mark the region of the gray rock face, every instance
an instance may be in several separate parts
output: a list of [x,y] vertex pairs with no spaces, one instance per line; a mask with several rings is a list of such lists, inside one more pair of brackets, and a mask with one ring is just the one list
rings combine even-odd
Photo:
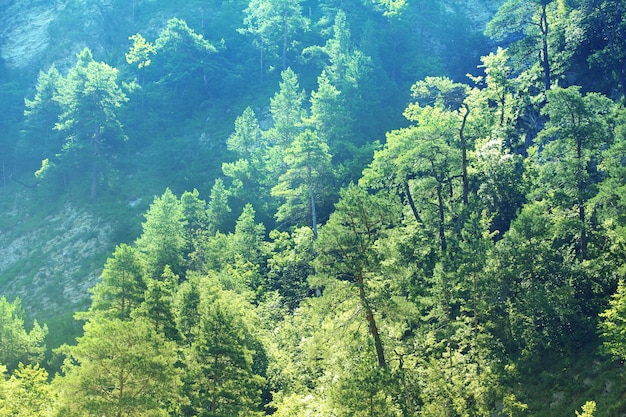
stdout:
[[60,62],[74,58],[74,54],[86,46],[97,52],[106,48],[106,21],[108,12],[113,8],[112,0],[62,0],[52,1],[30,0],[6,0],[0,3],[0,57],[9,69],[24,69],[34,66],[39,67],[41,63]]
[[36,310],[40,319],[45,319],[46,314],[54,314],[67,309],[75,310],[79,307],[84,308],[84,304],[88,298],[88,289],[94,285],[99,277],[100,269],[85,271],[80,269],[82,264],[89,263],[103,265],[102,255],[103,247],[110,251],[111,226],[95,218],[83,210],[76,209],[69,204],[38,222],[39,227],[31,228],[25,232],[21,230],[22,222],[28,221],[28,215],[19,208],[20,204],[17,199],[13,210],[4,214],[14,226],[0,231],[0,276],[9,277],[5,282],[0,281],[0,294],[9,294],[9,299],[19,296],[28,312],[32,312]]
[[473,24],[476,31],[482,32],[486,24],[495,14],[498,9],[506,0],[447,0],[447,6],[450,8],[455,8],[463,12]]
[[0,14],[0,56],[4,61],[6,66],[10,68],[24,68],[34,63],[44,55],[50,43],[50,37],[48,29],[59,13],[55,2],[47,3],[32,1],[5,1]]

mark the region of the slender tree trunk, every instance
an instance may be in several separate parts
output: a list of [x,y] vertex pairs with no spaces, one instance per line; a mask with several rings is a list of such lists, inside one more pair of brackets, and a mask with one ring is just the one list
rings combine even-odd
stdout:
[[445,236],[445,223],[444,205],[442,193],[443,193],[442,187],[441,183],[438,182],[436,189],[438,206],[439,230],[440,243],[442,254],[446,254],[445,253],[447,249],[447,244]]
[[462,173],[463,193],[462,198],[465,205],[469,204],[468,203],[469,185],[467,169],[468,162],[467,161],[467,145],[465,136],[464,131],[470,111],[469,105],[465,104],[463,106],[465,110],[463,117],[461,126],[459,130],[459,134],[462,154]]
[[314,193],[314,189],[312,181],[311,167],[309,165],[308,170],[308,187],[310,204],[312,229],[314,234],[314,238],[316,239],[318,235],[317,227],[316,208],[315,198]]
[[423,222],[420,216],[413,199],[412,196],[408,182],[409,181],[405,181],[404,184],[404,189],[407,200],[410,206],[414,216],[417,222],[423,224]]
[[120,387],[118,399],[118,411],[116,414],[117,417],[122,417],[123,415],[123,410],[121,404],[124,398],[125,388],[125,382],[124,371],[122,370],[119,377]]
[[585,201],[584,197],[585,183],[583,173],[584,169],[582,165],[582,139],[577,136],[576,142],[577,162],[578,166],[577,171],[577,176],[578,180],[577,187],[578,213],[580,225],[580,231],[579,242],[580,246],[578,253],[579,260],[585,260],[587,256],[587,240],[585,223],[586,219],[585,206],[584,208]]
[[97,167],[97,163],[98,162],[94,161],[92,169],[92,179],[91,183],[90,200],[93,201],[96,199],[97,193],[97,174],[98,172]]
[[500,99],[501,105],[500,117],[499,126],[502,127],[504,126],[505,114],[506,94],[506,89],[503,88],[503,90],[502,95]]
[[547,14],[547,4],[543,4],[542,7],[539,26],[542,34],[542,64],[544,72],[544,79],[545,91],[550,90],[551,84],[551,75],[549,58],[548,39],[549,28]]
[[359,294],[362,306],[365,310],[366,318],[368,322],[370,334],[373,338],[378,362],[379,366],[384,368],[386,365],[383,346],[373,312],[366,296],[362,272],[359,272],[357,279],[357,283],[359,290]]
[[288,43],[288,15],[286,11],[285,12],[283,18],[284,29],[283,38],[282,64],[282,71],[286,70],[287,66],[287,56],[286,58]]
[[92,138],[93,157],[92,174],[91,188],[90,195],[90,200],[93,201],[95,200],[97,192],[97,176],[98,172],[97,165],[99,154],[100,136],[101,132],[100,127],[98,127]]

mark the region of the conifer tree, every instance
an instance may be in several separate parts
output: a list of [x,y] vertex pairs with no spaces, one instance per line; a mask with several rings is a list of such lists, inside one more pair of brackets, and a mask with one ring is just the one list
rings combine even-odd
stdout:
[[4,295],[0,299],[0,364],[6,366],[10,372],[16,369],[19,363],[28,364],[34,364],[42,361],[45,351],[44,338],[48,332],[47,325],[40,326],[37,321],[34,321],[32,329],[26,332],[24,320],[25,314],[20,299],[16,298],[11,304]]
[[253,330],[253,315],[250,307],[238,294],[222,290],[218,284],[208,277],[201,281],[204,288],[198,307],[200,312],[198,324],[192,328],[193,342],[185,352],[187,370],[185,379],[190,402],[188,412],[207,416],[260,415],[261,389],[264,379],[262,375],[262,355],[261,346]]
[[63,76],[53,64],[47,72],[40,71],[37,81],[35,95],[32,100],[28,98],[24,100],[25,104],[24,116],[25,118],[25,132],[30,136],[36,138],[39,142],[34,146],[42,152],[38,157],[43,158],[48,157],[57,152],[61,148],[62,142],[58,132],[54,128],[62,112],[59,102],[54,99],[58,96],[63,80]]
[[[276,214],[277,221],[282,224],[303,224],[308,223],[317,236],[318,210],[323,202],[332,178],[331,156],[327,145],[316,132],[307,129],[296,137],[291,145],[286,149],[283,160],[287,167],[286,171],[280,176],[278,184],[272,188],[272,195],[281,198],[284,202],[279,208]],[[307,223],[303,215],[309,212],[309,220]]]
[[379,329],[377,315],[372,304],[368,279],[378,267],[378,262],[375,246],[385,230],[393,225],[398,219],[398,210],[387,196],[381,194],[371,195],[361,188],[351,185],[341,193],[341,198],[328,221],[321,230],[316,246],[319,254],[315,264],[318,271],[322,275],[352,283],[357,291],[359,300],[373,341],[377,362],[380,367],[387,367],[385,351]]
[[56,405],[56,395],[54,391],[51,387],[48,378],[48,372],[37,364],[33,365],[24,365],[20,363],[8,380],[4,380],[4,365],[0,365],[0,416],[5,417],[17,416],[24,417],[39,417],[52,415]]
[[101,165],[109,154],[126,139],[119,115],[119,110],[128,99],[117,80],[118,70],[102,62],[96,62],[90,50],[86,48],[77,55],[77,62],[60,84],[55,99],[61,106],[62,112],[55,127],[64,137],[64,145],[61,153],[70,158],[75,157],[78,164],[88,166],[87,170],[91,171],[91,182],[90,197],[93,201],[97,195],[98,186],[103,169]]
[[184,261],[184,251],[186,242],[185,235],[185,220],[182,205],[168,187],[161,197],[156,197],[145,215],[146,220],[142,225],[143,232],[136,242],[137,251],[143,255],[148,277],[155,278],[160,277],[167,264],[175,274],[179,274],[183,271]]
[[144,293],[146,289],[146,272],[144,263],[136,249],[126,244],[121,244],[116,248],[111,257],[107,259],[101,276],[101,280],[92,290],[92,304],[86,316],[97,315],[125,320],[130,319],[132,313],[144,300]]
[[89,320],[84,327],[84,335],[77,339],[77,346],[64,346],[59,350],[67,355],[63,370],[63,376],[57,376],[54,383],[60,388],[60,403],[59,412],[70,415],[97,416],[124,416],[140,414],[159,416],[169,415],[167,411],[175,411],[180,399],[180,380],[178,370],[174,367],[177,357],[175,343],[167,340],[163,335],[155,331],[151,323],[144,319],[136,318],[132,320],[107,319]]

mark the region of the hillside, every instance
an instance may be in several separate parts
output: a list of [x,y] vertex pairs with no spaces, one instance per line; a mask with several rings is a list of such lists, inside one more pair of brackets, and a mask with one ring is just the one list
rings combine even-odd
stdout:
[[[32,175],[40,166],[41,160],[54,155],[28,143],[42,140],[20,134],[23,122],[23,99],[32,97],[39,71],[47,71],[53,64],[64,73],[75,64],[75,55],[87,46],[99,58],[127,72],[124,55],[130,46],[129,36],[139,33],[154,40],[170,18],[181,17],[196,30],[203,29],[207,38],[214,42],[226,38],[223,54],[230,54],[247,42],[236,30],[243,25],[245,3],[211,6],[186,2],[157,5],[155,1],[119,2],[105,1],[64,2],[5,1],[0,6],[0,49],[3,98],[2,141],[3,185],[0,189],[3,216],[0,231],[0,292],[10,299],[19,295],[30,314],[39,319],[61,316],[63,320],[88,301],[86,289],[95,283],[106,258],[116,243],[132,241],[139,234],[142,215],[155,195],[170,187],[180,192],[197,188],[207,197],[214,178],[221,176],[221,162],[233,159],[224,148],[237,114],[251,103],[259,108],[268,108],[270,98],[278,86],[275,71],[263,85],[258,85],[255,74],[248,76],[236,73],[223,86],[217,85],[218,97],[200,102],[198,114],[176,114],[163,118],[168,133],[140,130],[129,134],[129,151],[117,168],[124,171],[110,193],[92,204],[76,194],[77,190],[29,188],[38,182]],[[443,3],[438,12],[452,20],[466,20],[458,35],[480,38],[485,23],[495,12],[500,1],[470,1],[457,5]],[[436,40],[439,27],[431,26],[422,35],[437,60],[443,60],[446,53],[470,58],[459,68],[447,69],[461,75],[473,68],[486,47],[468,52],[456,47],[459,39]],[[395,101],[377,126],[366,128],[369,141],[383,139],[385,131],[401,121],[398,117],[408,98],[408,86],[417,78],[407,73],[405,81],[396,88],[402,100]],[[254,52],[250,44],[232,57],[220,57],[226,72],[247,71],[240,56]],[[306,68],[314,69],[310,63],[295,64],[303,69],[301,84],[311,90],[317,76]],[[413,59],[407,50],[396,65],[404,65]],[[305,8],[318,15],[321,7],[312,2]],[[367,19],[379,20],[378,12],[371,10]],[[311,34],[309,42],[318,40],[320,35]],[[160,166],[152,166],[152,160],[157,160]],[[417,72],[427,73],[417,65]],[[175,140],[165,139],[166,134]]]
[[606,0],[409,1],[259,0],[163,2],[162,1],[0,2],[0,164],[0,374],[0,415],[69,416],[102,415],[335,417],[548,416],[624,416],[626,296],[626,109],[626,5]]

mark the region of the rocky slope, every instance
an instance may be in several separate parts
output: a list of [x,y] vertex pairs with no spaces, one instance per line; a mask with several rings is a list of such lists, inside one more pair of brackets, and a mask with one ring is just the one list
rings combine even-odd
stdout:
[[9,298],[20,297],[26,310],[32,312],[36,311],[35,317],[41,320],[68,310],[75,311],[80,308],[84,308],[88,295],[87,289],[94,285],[98,278],[105,254],[111,251],[112,226],[91,215],[83,209],[78,209],[68,203],[45,213],[32,213],[29,203],[28,191],[18,190],[13,195],[1,197],[13,200],[3,214],[2,227],[0,231],[0,294],[7,294]]
[[[41,68],[45,69],[53,62],[69,65],[73,63],[75,53],[87,46],[98,55],[114,46],[118,42],[126,39],[112,39],[110,30],[111,26],[125,26],[134,21],[135,11],[154,0],[136,0],[128,2],[116,2],[112,0],[5,0],[0,3],[0,57],[7,68],[14,69]],[[504,0],[448,0],[443,3],[451,12],[462,11],[473,23],[476,30],[481,31],[484,26]],[[173,16],[155,16],[145,21],[163,21]],[[154,31],[146,27],[135,29],[149,32]],[[129,10],[120,10],[121,7]]]
[[106,35],[107,22],[111,17],[114,2],[107,0],[60,0],[52,1],[30,0],[8,0],[0,4],[0,56],[8,69],[18,69],[47,68],[53,61],[69,64],[74,60],[75,53],[88,46],[95,51],[101,51],[107,48],[109,39]]

